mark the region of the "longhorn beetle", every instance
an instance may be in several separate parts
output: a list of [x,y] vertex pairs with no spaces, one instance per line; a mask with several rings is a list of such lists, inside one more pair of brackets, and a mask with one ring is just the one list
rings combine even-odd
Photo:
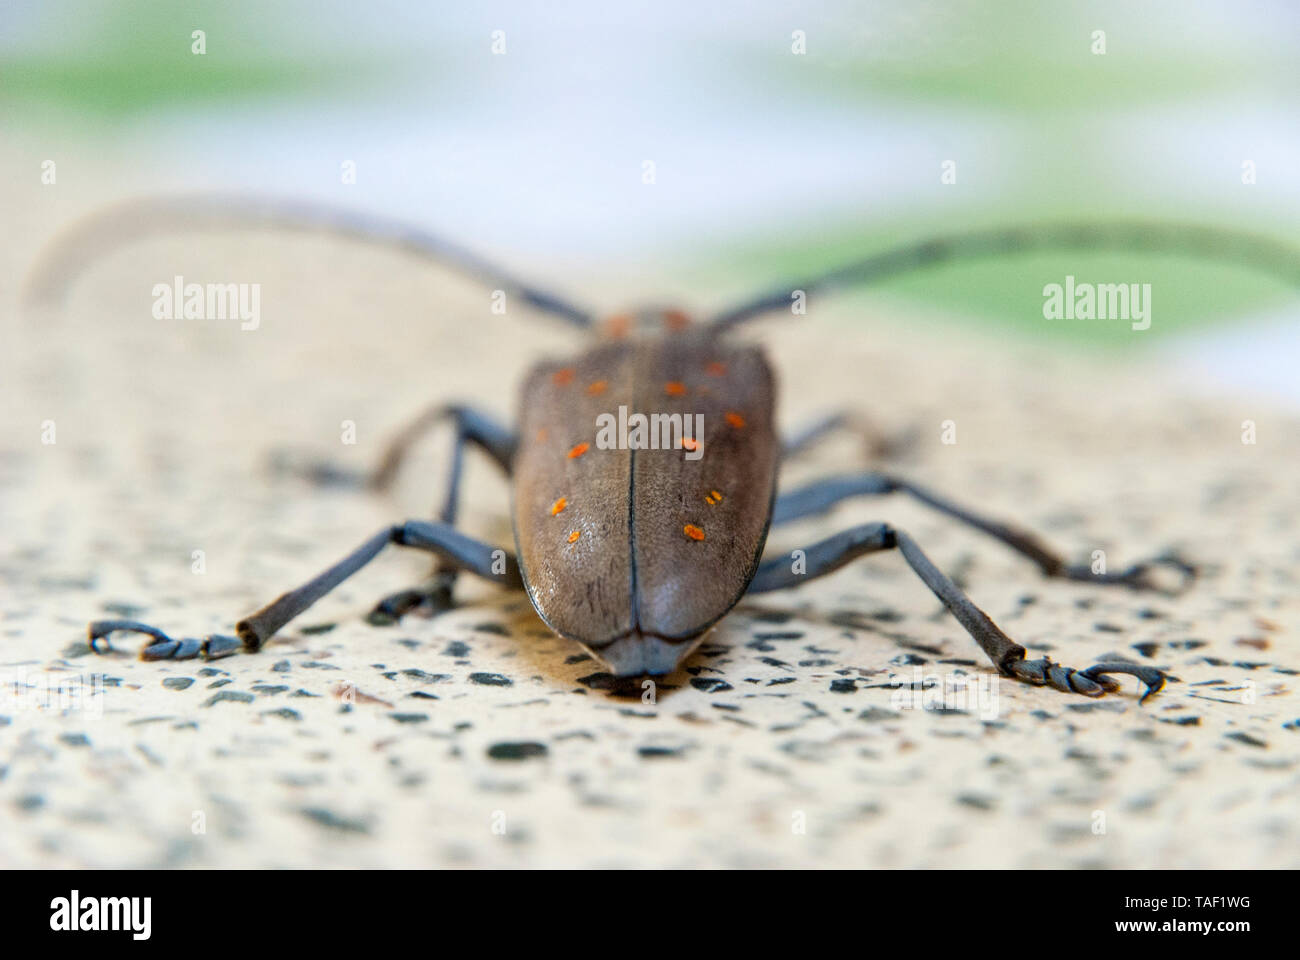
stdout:
[[[392,543],[436,555],[435,575],[419,589],[402,591],[379,602],[377,614],[396,618],[416,607],[446,610],[459,571],[526,592],[539,617],[558,635],[577,641],[619,677],[662,676],[683,662],[721,618],[746,595],[788,588],[831,572],[866,554],[895,549],[979,645],[1002,676],[1094,697],[1120,689],[1112,674],[1133,674],[1147,686],[1142,701],[1162,688],[1166,677],[1154,667],[1107,661],[1080,671],[1027,655],[903,531],[882,522],[859,525],[805,548],[806,570],[797,573],[787,557],[762,558],[768,527],[826,511],[845,498],[903,493],[1000,541],[1058,579],[1159,590],[1154,570],[1171,567],[1185,587],[1197,571],[1173,553],[1108,574],[1070,563],[1029,532],[995,521],[893,473],[866,470],[783,492],[777,489],[779,463],[846,421],[832,417],[782,444],[774,425],[774,376],[761,348],[736,342],[728,335],[743,322],[790,307],[793,290],[811,297],[948,262],[1035,250],[1116,248],[1198,255],[1243,262],[1300,284],[1300,258],[1280,243],[1233,231],[1165,223],[1070,224],[973,231],[904,246],[777,289],[692,327],[681,311],[647,310],[597,323],[592,314],[432,235],[392,222],[311,206],[220,198],[185,198],[132,203],[92,220],[68,239],[34,279],[32,293],[47,297],[67,281],[67,266],[112,238],[174,228],[177,222],[262,223],[284,228],[324,230],[391,244],[460,270],[550,316],[604,335],[580,355],[535,366],[524,382],[515,430],[467,406],[435,405],[398,435],[367,483],[376,489],[388,486],[413,441],[434,425],[449,420],[455,427],[451,472],[438,520],[408,520],[380,530],[333,566],[238,622],[234,636],[178,640],[135,620],[105,620],[89,624],[90,646],[102,653],[113,630],[141,632],[152,637],[140,654],[146,660],[225,656],[241,646],[250,653]],[[472,538],[455,528],[465,447],[477,446],[513,478],[514,555]],[[620,409],[704,418],[701,436],[681,436],[677,449],[637,443],[609,450],[594,442],[599,416]]]

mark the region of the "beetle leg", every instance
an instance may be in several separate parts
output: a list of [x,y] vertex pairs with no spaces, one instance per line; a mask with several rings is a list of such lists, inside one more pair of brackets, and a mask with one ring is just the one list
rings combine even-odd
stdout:
[[[380,491],[388,489],[401,465],[413,445],[434,426],[449,419],[454,422],[456,433],[452,476],[443,522],[453,523],[455,515],[455,499],[459,485],[461,453],[466,442],[472,443],[484,451],[509,475],[518,439],[513,432],[485,413],[466,406],[439,404],[428,409],[412,421],[389,442],[378,465],[367,481],[369,486]],[[448,509],[451,519],[446,519]]]
[[113,650],[106,638],[115,631],[143,633],[151,640],[140,652],[140,659],[147,660],[203,658],[209,660],[231,655],[242,645],[244,650],[254,653],[283,626],[368,563],[388,544],[411,547],[433,553],[450,565],[512,588],[522,588],[523,584],[516,559],[511,553],[473,539],[446,525],[424,521],[408,521],[380,531],[343,559],[297,589],[288,592],[235,625],[238,638],[222,635],[212,635],[204,639],[174,639],[156,627],[133,620],[105,620],[92,622],[88,628],[88,638],[92,651],[103,654]]
[[466,536],[448,525],[423,521],[408,521],[380,531],[346,557],[305,584],[283,595],[237,624],[236,632],[248,651],[256,651],[267,638],[369,562],[389,543],[432,552],[450,566],[514,588],[522,588],[523,584],[516,559],[511,553]]
[[159,629],[138,621],[126,620],[104,620],[92,622],[88,627],[88,638],[91,649],[99,655],[113,650],[107,636],[116,631],[142,633],[152,640],[142,648],[139,655],[142,660],[157,660],[166,659],[185,660],[200,657],[205,660],[215,660],[232,654],[239,648],[239,641],[233,637],[222,635],[211,635],[202,640],[191,638],[175,640]]
[[[411,447],[430,428],[444,420],[451,419],[455,426],[452,462],[442,506],[437,515],[438,522],[453,528],[457,520],[465,447],[471,443],[483,450],[509,475],[517,441],[515,434],[487,415],[467,407],[451,405],[436,405],[414,420],[390,442],[370,481],[370,486],[377,490],[387,490]],[[400,591],[380,600],[370,614],[370,622],[377,624],[392,623],[404,614],[417,609],[428,615],[444,612],[453,606],[452,592],[459,571],[456,565],[439,558],[435,563],[429,580],[417,587]]]
[[885,434],[878,424],[852,411],[842,410],[800,427],[782,441],[781,459],[788,459],[802,454],[826,436],[841,431],[851,433],[861,440],[866,457],[871,461],[895,457],[913,445],[918,435],[916,429],[892,436]]
[[[465,446],[470,443],[486,452],[506,473],[510,473],[517,439],[514,433],[488,415],[466,406],[437,404],[424,411],[391,439],[373,473],[365,475],[326,463],[294,464],[281,457],[275,467],[303,476],[316,484],[364,487],[380,492],[388,490],[411,449],[429,430],[446,420],[453,421],[455,432],[449,477],[442,505],[435,518],[441,523],[454,527],[457,518]],[[435,564],[429,580],[419,586],[394,593],[380,600],[370,614],[371,623],[387,624],[416,609],[430,616],[453,607],[452,593],[458,570],[440,559]]]
[[[1151,590],[1175,595],[1188,587],[1197,574],[1198,568],[1171,551],[1151,560],[1135,564],[1119,572],[1095,573],[1089,564],[1071,564],[1031,532],[984,517],[957,505],[944,497],[903,479],[879,471],[839,476],[812,483],[779,496],[775,502],[772,521],[774,525],[825,512],[841,501],[851,497],[902,492],[937,510],[993,537],[1036,563],[1046,576],[1104,585],[1125,585],[1135,589]],[[1178,583],[1163,586],[1155,574],[1163,566],[1177,574]]]
[[889,549],[898,549],[913,569],[984,651],[1001,674],[1018,680],[1094,697],[1118,690],[1118,684],[1105,675],[1111,673],[1130,673],[1147,684],[1142,701],[1162,688],[1166,676],[1154,668],[1128,663],[1103,663],[1079,672],[1044,659],[1027,661],[1025,648],[1011,640],[955,583],[938,569],[907,533],[880,522],[858,526],[808,547],[804,552],[805,566],[802,573],[785,557],[762,562],[749,589],[751,593],[788,588],[827,574],[863,555]]
[[[282,450],[273,455],[271,466],[275,472],[293,475],[320,486],[365,487],[381,492],[388,490],[412,447],[431,429],[445,420],[453,420],[456,432],[456,460],[459,461],[459,448],[468,442],[485,451],[506,473],[510,473],[516,442],[515,434],[488,415],[472,408],[456,405],[438,404],[421,413],[389,441],[376,467],[371,472],[362,472],[327,461],[304,460]],[[453,487],[458,483],[458,465],[453,465]]]

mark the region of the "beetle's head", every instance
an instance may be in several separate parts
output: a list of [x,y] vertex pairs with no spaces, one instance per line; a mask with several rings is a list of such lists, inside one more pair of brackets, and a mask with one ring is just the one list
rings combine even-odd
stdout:
[[683,639],[666,639],[656,635],[633,631],[610,642],[599,646],[583,644],[584,648],[606,665],[614,676],[621,678],[630,678],[646,676],[657,677],[672,673],[693,653],[710,631],[706,630],[695,636]]
[[668,335],[686,330],[692,325],[688,314],[681,309],[652,306],[610,315],[601,324],[601,334],[605,339],[647,338]]

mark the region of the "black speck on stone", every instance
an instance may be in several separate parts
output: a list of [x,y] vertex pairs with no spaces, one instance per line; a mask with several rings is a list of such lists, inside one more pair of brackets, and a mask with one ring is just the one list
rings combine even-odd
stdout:
[[592,660],[591,656],[585,653],[569,655],[564,661],[566,665],[571,665],[587,661]]
[[650,759],[673,758],[679,758],[683,756],[683,750],[680,748],[675,748],[660,746],[640,746],[637,751],[638,755],[644,758]]
[[6,716],[0,716],[0,727],[9,726],[12,722],[10,717]]
[[723,680],[715,678],[693,677],[690,681],[691,686],[706,693],[718,693],[734,689],[730,684]]
[[331,664],[318,661],[306,661],[301,664],[302,668],[311,669],[338,670],[339,668]]
[[450,679],[450,676],[446,674],[434,674],[415,668],[410,668],[400,671],[404,676],[426,682],[438,682]]
[[1170,718],[1156,718],[1161,722],[1177,725],[1196,726],[1200,726],[1201,717],[1193,715]]
[[469,675],[469,680],[475,684],[495,686],[510,686],[513,682],[507,677],[500,674],[481,672],[476,672]]
[[436,700],[440,699],[437,695],[423,691],[415,691],[407,695],[412,698],[431,700]]
[[17,798],[15,804],[20,810],[27,811],[33,811],[39,809],[44,806],[45,802],[44,797],[38,794],[27,794]]
[[1142,643],[1132,644],[1131,647],[1136,650],[1144,657],[1149,659],[1155,655],[1159,648],[1159,644],[1154,642],[1144,642]]
[[208,677],[223,675],[226,671],[217,668],[203,667],[197,671],[198,675],[202,677]]
[[755,631],[754,638],[761,641],[788,641],[800,639],[804,636],[804,633],[799,631],[791,631],[763,632]]
[[281,709],[263,711],[262,716],[273,716],[292,721],[297,721],[301,720],[301,716],[299,712],[290,708],[279,708]]
[[81,747],[90,746],[90,741],[84,733],[67,733],[60,735],[59,740],[67,746],[76,747]]
[[881,608],[880,610],[874,611],[867,614],[870,619],[885,623],[896,623],[905,619],[904,615],[900,612],[891,608]]
[[253,694],[239,691],[227,690],[221,690],[215,694],[202,704],[203,707],[211,707],[222,702],[252,703],[255,699]]
[[442,656],[447,656],[455,658],[462,658],[466,656],[470,653],[470,649],[469,645],[461,641],[450,641],[442,652]]
[[1118,633],[1123,632],[1123,628],[1114,624],[1103,622],[1098,622],[1094,624],[1094,630],[1099,632]]
[[271,667],[271,672],[284,673],[290,672],[291,668],[291,664],[289,660],[280,660]]
[[301,627],[300,630],[304,635],[317,635],[327,633],[335,629],[336,623],[324,623],[320,624]]
[[769,680],[767,684],[768,686],[777,685],[782,685],[795,682],[796,678],[792,676],[790,677],[783,677]]
[[856,682],[851,678],[842,678],[831,681],[830,692],[843,694],[856,692]]
[[959,795],[956,799],[958,803],[983,811],[991,810],[993,807],[993,803],[992,799],[986,796],[976,794],[967,793]]
[[343,832],[356,833],[366,833],[370,831],[369,825],[359,819],[342,817],[325,808],[304,808],[301,812],[305,816],[323,827]]
[[897,666],[914,665],[923,665],[929,663],[928,659],[913,653],[903,653],[891,659],[890,663]]
[[138,619],[147,612],[147,608],[143,606],[126,602],[111,601],[103,603],[102,608],[105,612],[113,613],[116,617],[133,620]]
[[216,689],[228,685],[234,681],[230,678],[221,678],[208,685],[208,689]]
[[289,686],[285,685],[253,684],[250,689],[255,693],[271,696],[290,690]]
[[1258,739],[1243,732],[1234,732],[1226,735],[1227,738],[1251,746],[1261,748],[1267,748],[1267,742]]
[[508,637],[510,635],[508,630],[504,625],[493,622],[485,622],[473,626],[474,631]]
[[92,651],[88,641],[82,640],[71,642],[61,650],[60,655],[65,658],[77,658],[89,655]]
[[487,750],[487,755],[494,760],[519,761],[544,756],[548,753],[548,749],[544,744],[533,741],[523,741],[521,742],[501,742],[491,745]]
[[403,713],[395,712],[388,715],[397,723],[404,724],[419,723],[426,722],[429,718],[427,713]]
[[162,686],[167,689],[179,691],[187,689],[194,683],[194,679],[189,677],[169,677],[163,679]]
[[893,710],[872,706],[863,710],[857,715],[857,719],[867,722],[885,722],[899,719],[899,713]]
[[833,666],[837,665],[835,660],[821,658],[799,661],[798,666],[815,668]]
[[301,697],[320,698],[319,694],[312,693],[304,689],[295,690],[291,697]]
[[1143,608],[1137,611],[1137,617],[1144,619],[1159,619],[1164,617],[1164,614],[1158,611],[1148,607],[1149,608]]

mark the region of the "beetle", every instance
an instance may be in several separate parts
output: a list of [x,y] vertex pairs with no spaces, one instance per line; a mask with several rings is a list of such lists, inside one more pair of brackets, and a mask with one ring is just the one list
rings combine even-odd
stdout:
[[[742,598],[823,577],[864,554],[896,550],[971,636],[1003,677],[1094,697],[1120,689],[1113,675],[1132,674],[1145,684],[1142,702],[1162,688],[1166,677],[1154,667],[1114,660],[1077,671],[1043,658],[1031,660],[925,553],[908,533],[885,523],[861,524],[804,548],[804,564],[762,554],[770,526],[826,511],[846,498],[901,493],[992,537],[1036,564],[1046,577],[1147,590],[1163,589],[1155,572],[1164,566],[1179,575],[1178,591],[1196,577],[1196,567],[1172,552],[1110,574],[1069,562],[1029,532],[993,519],[893,473],[869,469],[783,492],[778,485],[780,463],[848,420],[831,416],[783,444],[775,427],[775,375],[761,347],[737,341],[731,332],[746,321],[789,308],[793,294],[811,297],[952,261],[1046,249],[1114,248],[1201,255],[1252,265],[1300,284],[1300,257],[1274,241],[1234,231],[1167,223],[1070,224],[979,230],[903,246],[772,291],[692,326],[682,311],[650,309],[598,323],[593,314],[433,235],[393,222],[319,207],[229,198],[186,198],[132,203],[93,219],[56,248],[30,285],[34,300],[48,299],[66,283],[70,265],[90,255],[105,240],[210,220],[318,230],[395,244],[422,257],[457,268],[541,312],[601,335],[578,356],[539,363],[523,382],[515,430],[465,405],[436,405],[399,433],[365,484],[378,490],[389,486],[413,441],[439,422],[454,424],[453,465],[437,520],[411,520],[383,528],[330,568],[236,623],[236,635],[180,640],[137,620],[99,620],[88,625],[91,647],[101,653],[114,630],[148,634],[143,659],[212,658],[259,649],[278,631],[391,544],[433,553],[437,562],[430,582],[381,600],[371,618],[393,619],[419,606],[433,612],[450,608],[456,576],[465,571],[525,593],[539,616],[555,634],[574,640],[621,678],[658,677],[673,672]],[[471,446],[482,450],[513,479],[514,554],[470,537],[455,527],[464,453]],[[597,424],[615,410],[703,424],[703,430],[670,443],[597,443]],[[332,468],[318,467],[317,479],[358,479]]]

